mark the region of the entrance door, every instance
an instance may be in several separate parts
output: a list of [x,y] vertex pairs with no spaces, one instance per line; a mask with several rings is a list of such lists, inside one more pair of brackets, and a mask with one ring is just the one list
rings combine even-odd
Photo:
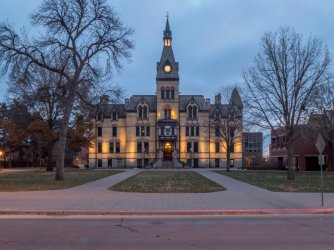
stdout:
[[172,146],[168,141],[164,146],[163,157],[165,161],[172,161]]

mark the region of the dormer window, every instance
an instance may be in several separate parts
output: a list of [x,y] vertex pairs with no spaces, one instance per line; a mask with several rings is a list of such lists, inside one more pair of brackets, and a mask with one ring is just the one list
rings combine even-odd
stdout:
[[195,105],[189,105],[188,108],[188,119],[196,119],[197,117],[197,106]]
[[138,112],[137,110],[138,114],[138,118],[147,118],[148,116],[148,107],[145,105],[139,105],[138,108]]

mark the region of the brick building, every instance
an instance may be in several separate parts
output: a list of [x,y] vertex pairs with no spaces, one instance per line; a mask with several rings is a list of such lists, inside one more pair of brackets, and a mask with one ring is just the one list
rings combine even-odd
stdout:
[[[293,162],[295,170],[310,171],[319,171],[320,167],[318,163],[318,157],[319,153],[316,147],[316,143],[319,133],[326,139],[326,133],[323,126],[322,122],[324,118],[323,115],[316,114],[312,114],[309,119],[307,124],[303,125],[297,125],[296,128],[295,140],[293,142]],[[283,129],[277,129],[271,132],[271,142],[269,150],[271,161],[274,165],[275,163],[277,167],[285,168],[287,164],[287,152],[285,144],[285,134]],[[328,147],[326,144],[323,154],[325,157],[325,164],[324,169],[328,169]],[[332,170],[333,168],[333,162],[332,164]]]

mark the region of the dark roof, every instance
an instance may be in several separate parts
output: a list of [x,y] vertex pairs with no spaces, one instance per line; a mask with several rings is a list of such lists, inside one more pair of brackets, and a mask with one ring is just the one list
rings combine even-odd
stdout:
[[243,108],[243,105],[238,91],[237,88],[234,88],[231,95],[230,103],[236,106],[241,109]]
[[118,116],[118,117],[125,118],[125,104],[100,104],[97,108],[98,113],[103,114],[104,117],[111,117],[112,113],[115,111],[117,112]]
[[172,33],[170,29],[168,16],[167,15],[166,26],[164,32],[164,39],[172,39]]
[[138,104],[142,101],[148,104],[149,108],[149,111],[152,112],[156,111],[157,101],[157,99],[156,95],[135,95],[130,98],[129,103],[127,107],[126,111],[136,111],[137,109]]
[[205,98],[201,95],[179,95],[179,111],[186,111],[186,108],[188,104],[192,101],[198,105],[199,111],[208,111],[209,109],[208,105],[206,103]]

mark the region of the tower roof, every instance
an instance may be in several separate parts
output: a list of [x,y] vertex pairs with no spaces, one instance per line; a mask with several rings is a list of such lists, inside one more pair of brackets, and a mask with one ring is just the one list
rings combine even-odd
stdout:
[[231,95],[230,103],[237,106],[238,107],[242,109],[243,108],[243,104],[242,102],[238,91],[237,88],[234,88]]
[[165,40],[166,39],[172,39],[172,33],[170,29],[169,22],[169,17],[167,14],[166,26],[164,31],[164,35],[163,39]]
[[[157,64],[157,74],[156,79],[159,80],[178,80],[179,78],[178,72],[179,68],[178,62],[175,61],[175,60],[171,43],[168,43],[164,42],[164,45],[160,60]],[[169,23],[169,19],[167,15],[166,26],[164,32],[164,41],[167,40],[171,40],[172,36],[170,35],[172,34]],[[165,68],[167,64],[170,67],[167,71]]]

